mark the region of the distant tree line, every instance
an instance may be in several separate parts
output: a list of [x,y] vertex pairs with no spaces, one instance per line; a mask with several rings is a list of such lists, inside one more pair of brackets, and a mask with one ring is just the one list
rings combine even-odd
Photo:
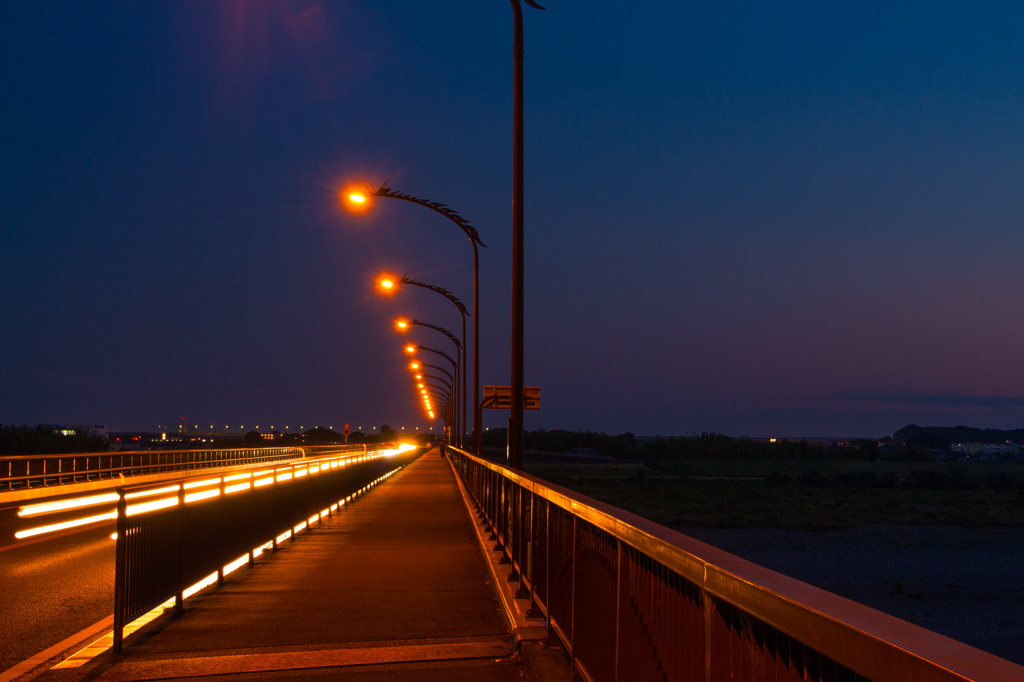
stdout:
[[[651,460],[672,459],[734,459],[755,460],[759,459],[816,460],[875,460],[882,457],[920,459],[922,452],[883,453],[877,440],[871,439],[860,439],[848,444],[834,444],[826,445],[805,441],[780,440],[774,443],[764,440],[739,439],[709,432],[694,436],[662,437],[639,439],[631,432],[617,435],[559,430],[533,430],[524,433],[524,448],[535,452],[560,453],[583,449],[619,459]],[[491,429],[484,434],[482,442],[485,447],[504,447],[506,443],[507,429]]]
[[951,443],[980,443],[985,444],[1018,443],[1024,443],[1024,429],[1001,430],[997,429],[982,429],[964,426],[946,427],[924,427],[914,424],[906,426],[895,433],[893,439],[898,446],[905,448],[923,448],[931,450],[944,449],[948,448]]
[[38,425],[34,427],[23,426],[0,425],[0,454],[6,455],[19,454],[56,454],[78,452],[102,452],[108,450],[108,442],[104,437],[89,433],[85,428],[76,428],[73,433],[65,435],[51,426]]

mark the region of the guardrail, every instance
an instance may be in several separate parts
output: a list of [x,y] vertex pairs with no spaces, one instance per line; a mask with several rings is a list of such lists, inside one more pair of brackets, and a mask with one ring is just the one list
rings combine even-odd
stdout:
[[118,489],[115,577],[114,651],[121,651],[125,624],[173,599],[178,610],[190,592],[215,581],[223,581],[224,574],[243,564],[252,564],[256,556],[326,516],[330,516],[355,495],[419,456],[419,448],[372,450],[364,454],[324,457],[286,465],[174,484],[127,487]]
[[95,453],[74,453],[0,457],[0,492],[64,485],[72,483],[172,471],[264,462],[314,455],[337,451],[354,452],[367,452],[367,445],[329,446],[195,450],[118,451]]
[[1004,682],[1024,680],[1023,667],[756,565],[630,513],[450,447],[452,461],[513,567],[508,580],[519,581],[519,597],[528,598],[547,620],[550,636],[557,637],[571,657],[573,676],[592,681],[757,680],[816,682],[990,680]]

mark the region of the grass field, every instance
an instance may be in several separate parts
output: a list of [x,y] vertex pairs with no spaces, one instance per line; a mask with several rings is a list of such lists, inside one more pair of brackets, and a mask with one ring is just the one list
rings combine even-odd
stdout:
[[809,461],[805,460],[715,461],[711,460],[596,463],[528,463],[527,470],[538,477],[624,509],[670,527],[754,527],[800,529],[831,529],[878,525],[938,525],[976,527],[1024,526],[1024,465],[991,463],[969,465],[932,462]]

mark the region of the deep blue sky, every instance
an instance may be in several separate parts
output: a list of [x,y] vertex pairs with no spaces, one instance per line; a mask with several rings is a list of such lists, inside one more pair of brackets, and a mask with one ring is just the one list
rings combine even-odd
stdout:
[[[1024,128],[1024,8],[1018,2],[626,3],[550,1],[544,13],[527,8],[526,384],[542,386],[542,411],[528,413],[527,426],[670,435],[710,429],[733,435],[887,435],[906,424],[1024,427]],[[385,269],[445,287],[470,302],[471,250],[454,224],[402,202],[379,202],[372,214],[353,218],[335,205],[336,188],[357,177],[453,205],[482,235],[483,384],[509,383],[512,19],[508,2],[245,0],[70,0],[0,3],[0,292],[0,423],[102,423],[113,429],[152,429],[178,420],[223,425],[424,426],[390,319],[400,312],[457,330],[458,319],[440,298],[416,289],[384,302],[372,292],[372,277]],[[417,342],[446,349],[443,336],[419,332]],[[486,425],[503,425],[508,413],[487,411]]]

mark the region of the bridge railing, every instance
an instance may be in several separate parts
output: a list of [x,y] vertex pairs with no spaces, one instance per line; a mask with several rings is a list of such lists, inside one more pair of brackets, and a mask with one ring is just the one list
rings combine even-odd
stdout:
[[89,481],[183,470],[275,461],[333,452],[366,452],[367,445],[327,446],[194,450],[117,451],[89,453],[72,453],[0,457],[0,492],[47,487]]
[[1023,667],[751,563],[635,515],[525,474],[449,447],[455,468],[488,522],[512,566],[511,580],[519,580],[521,597],[526,598],[546,617],[550,635],[559,639],[571,657],[574,676],[593,681],[766,680],[811,682],[996,680],[1008,682],[1024,680]]
[[386,449],[322,457],[179,483],[118,488],[115,572],[114,649],[120,652],[125,624],[173,599],[178,610],[190,592],[215,581],[220,583],[226,573],[243,564],[252,564],[256,556],[338,510],[345,502],[418,456],[419,449]]

